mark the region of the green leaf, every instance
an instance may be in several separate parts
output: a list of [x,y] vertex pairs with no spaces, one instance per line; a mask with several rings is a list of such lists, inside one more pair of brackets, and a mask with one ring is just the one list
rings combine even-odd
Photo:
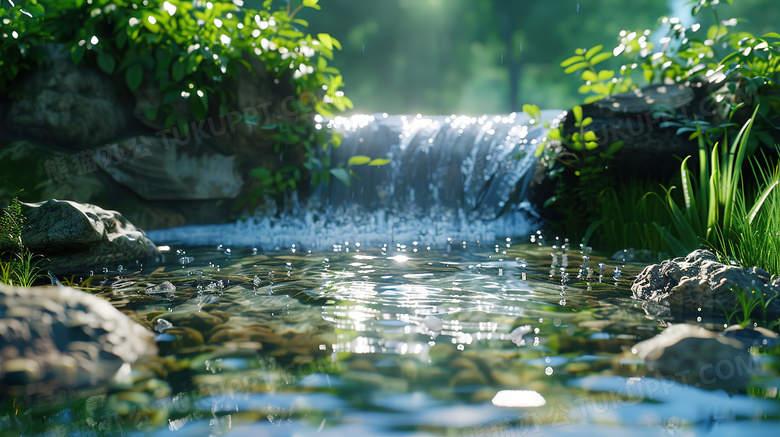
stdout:
[[586,60],[588,60],[598,53],[603,49],[603,45],[598,45],[588,50],[584,55]]
[[582,74],[581,79],[585,81],[595,82],[598,81],[598,77],[596,73],[590,70],[586,70],[582,72]]
[[643,71],[645,81],[651,84],[655,76],[655,74],[654,70],[648,68]]
[[[580,123],[580,127],[586,127],[592,124],[593,120],[591,117],[587,117]],[[586,137],[587,139],[587,136]]]
[[103,51],[99,52],[97,61],[99,66],[101,70],[108,74],[112,74],[116,65],[116,62],[113,57]]
[[581,122],[583,114],[582,113],[582,107],[578,105],[579,106],[575,106],[572,108],[572,112],[574,116],[576,121]]
[[610,70],[601,70],[600,72],[599,70],[597,77],[599,81],[606,81],[612,79],[614,76],[614,71]]
[[598,144],[596,142],[592,141],[589,141],[585,143],[585,148],[588,150],[595,150],[597,147],[598,149]]
[[766,188],[761,194],[753,206],[748,213],[747,219],[749,224],[752,224],[756,216],[762,207],[767,198],[776,187],[780,181],[776,180]]
[[45,11],[44,6],[40,4],[36,4],[35,2],[28,1],[25,5],[23,11],[27,12],[31,15],[36,18],[45,15]]
[[661,235],[663,236],[663,239],[670,248],[672,253],[672,254],[682,256],[686,255],[690,252],[689,248],[682,243],[667,230],[666,228],[662,227],[657,223],[653,221],[653,224]]
[[592,141],[596,141],[597,139],[595,132],[591,131],[586,131],[584,134],[584,140],[592,142]]
[[589,64],[586,62],[581,62],[571,65],[564,70],[564,73],[569,74],[582,69],[584,68],[588,68]]
[[270,179],[272,175],[271,174],[267,169],[260,167],[258,167],[251,170],[250,169],[249,175],[252,177],[262,180],[266,179]]
[[196,120],[201,120],[205,118],[207,114],[207,111],[203,104],[202,100],[198,98],[190,98],[186,100],[188,100],[190,109],[193,116]]
[[369,166],[382,166],[388,164],[393,161],[391,161],[391,159],[382,158],[372,159],[369,163],[368,162]]
[[82,46],[76,45],[71,47],[71,60],[72,60],[74,64],[78,64],[83,57],[84,54],[86,50],[85,46]]
[[613,155],[617,152],[623,147],[624,143],[623,141],[616,141],[609,146],[605,153],[609,156]]
[[540,117],[540,110],[538,106],[537,105],[525,104],[522,108],[523,112],[529,116],[532,120],[538,120]]
[[361,165],[369,163],[371,160],[371,158],[367,156],[361,155],[356,155],[351,157],[348,161],[348,165]]
[[140,85],[142,81],[143,77],[143,69],[140,64],[135,64],[130,66],[126,72],[126,81],[128,88],[132,91],[136,91]]
[[172,77],[175,82],[179,82],[183,80],[185,76],[187,64],[184,59],[180,58],[174,63],[172,69]]
[[560,66],[563,67],[567,67],[577,62],[582,62],[586,59],[582,56],[573,56],[561,62]]
[[152,121],[156,120],[158,111],[158,107],[152,107],[144,110],[144,114],[147,119],[151,121]]
[[317,36],[320,42],[329,49],[332,50],[333,48],[333,43],[332,39],[330,35],[325,33],[319,33]]
[[[199,90],[202,92],[202,96],[201,96],[196,93],[196,96],[200,99],[201,103],[206,110],[207,112],[209,107],[208,102],[208,94],[207,92],[203,92],[203,90]],[[204,116],[205,118],[205,113]]]
[[333,168],[329,170],[332,175],[341,181],[348,186],[351,186],[351,177],[349,173],[346,169],[342,168]]
[[542,142],[536,149],[534,155],[537,158],[541,156],[546,146],[545,142]]
[[127,32],[125,27],[121,27],[117,33],[116,38],[117,47],[121,50],[123,49],[127,41]]
[[318,5],[318,1],[320,0],[303,0],[303,6],[316,9],[318,10],[322,8]]
[[304,35],[303,33],[292,29],[282,29],[278,31],[278,35],[292,40],[299,39]]
[[590,60],[590,64],[595,66],[595,65],[613,57],[611,52],[605,52],[599,54],[595,56]]

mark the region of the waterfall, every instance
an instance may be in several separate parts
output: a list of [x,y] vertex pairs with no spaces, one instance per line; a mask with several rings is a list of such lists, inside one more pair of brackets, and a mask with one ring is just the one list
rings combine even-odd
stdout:
[[514,113],[503,116],[420,116],[377,114],[335,118],[321,123],[344,134],[340,147],[330,150],[332,165],[347,164],[350,157],[357,155],[389,159],[391,163],[381,166],[358,165],[349,167],[356,175],[349,186],[333,178],[330,184],[319,186],[308,200],[300,201],[277,217],[261,216],[230,225],[194,226],[148,232],[152,241],[190,245],[216,244],[258,247],[265,249],[292,247],[312,249],[348,248],[348,243],[362,243],[365,247],[386,244],[412,244],[440,246],[448,241],[483,241],[527,235],[539,224],[525,199],[527,187],[536,165],[534,153],[547,132],[544,123],[562,115],[562,110],[542,110],[541,121],[533,123],[526,114]]

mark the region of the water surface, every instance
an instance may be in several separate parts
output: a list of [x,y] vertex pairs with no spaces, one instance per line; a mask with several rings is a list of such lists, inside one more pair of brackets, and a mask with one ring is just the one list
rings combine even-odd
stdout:
[[136,366],[131,377],[107,392],[69,394],[69,402],[48,406],[22,398],[7,399],[0,412],[0,430],[27,435],[88,435],[118,433],[145,435],[414,435],[681,435],[767,433],[778,428],[779,404],[774,400],[700,389],[644,376],[643,363],[630,353],[632,345],[661,331],[669,319],[663,307],[648,307],[630,298],[630,280],[644,265],[607,260],[554,240],[555,248],[503,239],[486,242],[454,240],[435,248],[418,243],[364,246],[344,241],[328,251],[310,252],[291,247],[266,253],[243,247],[170,247],[166,257],[169,265],[145,272],[109,271],[88,283],[130,315],[158,332],[160,358]]

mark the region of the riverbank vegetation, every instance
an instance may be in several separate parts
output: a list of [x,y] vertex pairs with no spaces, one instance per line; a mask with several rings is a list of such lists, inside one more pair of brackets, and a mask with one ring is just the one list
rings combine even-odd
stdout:
[[[699,247],[710,247],[724,260],[763,269],[780,275],[780,253],[777,249],[778,224],[777,215],[778,190],[777,143],[780,124],[780,95],[777,81],[780,77],[780,33],[770,33],[759,36],[733,29],[739,19],[719,17],[716,1],[702,0],[693,6],[692,15],[695,20],[700,13],[711,12],[713,24],[707,29],[696,22],[686,28],[676,18],[662,17],[655,32],[667,29],[658,46],[647,38],[653,31],[620,32],[618,46],[610,53],[601,45],[588,49],[581,49],[560,64],[568,73],[579,75],[584,83],[580,88],[587,103],[645,84],[658,84],[700,81],[710,91],[703,102],[709,109],[709,118],[677,117],[661,124],[698,144],[698,154],[681,158],[679,173],[669,181],[653,181],[616,175],[604,159],[613,155],[614,143],[598,150],[593,142],[593,156],[584,169],[569,165],[558,169],[566,156],[581,150],[571,141],[561,141],[563,148],[554,150],[542,145],[558,182],[557,195],[576,193],[551,202],[565,225],[561,229],[609,251],[633,246],[673,256],[682,256]],[[617,70],[601,69],[595,66],[614,57],[624,62]],[[590,173],[613,176],[606,183],[603,177],[590,179],[581,177]],[[550,139],[561,140],[560,128],[552,131]],[[593,141],[598,141],[594,132],[582,132]]]
[[0,213],[0,247],[5,250],[0,256],[0,282],[9,285],[28,287],[32,286],[38,279],[44,276],[40,274],[43,258],[30,252],[23,244],[21,236],[25,218],[21,210],[21,202],[15,197]]

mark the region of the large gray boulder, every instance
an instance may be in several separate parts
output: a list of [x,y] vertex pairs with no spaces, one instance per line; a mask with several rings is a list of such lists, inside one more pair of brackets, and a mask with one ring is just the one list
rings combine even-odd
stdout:
[[34,253],[43,255],[51,261],[51,270],[56,273],[73,273],[106,268],[115,269],[119,264],[129,269],[161,262],[162,256],[152,241],[148,239],[143,231],[137,228],[116,211],[108,211],[93,205],[51,199],[45,202],[26,204],[23,212],[27,218],[22,234],[22,239],[26,247]]
[[0,283],[0,391],[11,394],[46,395],[59,390],[93,387],[109,382],[123,366],[134,363],[146,357],[156,355],[157,350],[152,333],[112,306],[108,301],[82,291],[66,287],[12,287]]
[[[666,174],[679,170],[679,165],[673,156],[695,155],[696,145],[685,136],[677,135],[677,127],[666,126],[666,122],[679,118],[691,120],[696,119],[704,119],[705,115],[713,115],[708,111],[704,111],[707,107],[708,86],[700,82],[653,85],[610,96],[604,99],[582,106],[583,117],[591,117],[594,121],[585,129],[596,133],[600,147],[605,148],[617,141],[624,141],[624,146],[616,155],[610,166],[618,171],[627,174]],[[566,136],[578,131],[573,115],[569,111],[563,121],[563,131]]]
[[[679,257],[646,267],[637,277],[632,284],[632,291],[634,299],[645,300],[669,306],[673,316],[678,317],[696,316],[707,317],[724,315],[724,311],[731,312],[735,309],[735,294],[740,290],[751,298],[758,292],[765,302],[780,294],[780,278],[773,277],[768,273],[755,267],[747,269],[720,263],[712,252],[705,250],[697,250],[684,257]],[[780,316],[780,301],[773,298],[766,308],[768,318]]]
[[214,152],[204,144],[197,148],[187,144],[180,145],[175,136],[161,136],[142,135],[123,140],[95,152],[95,163],[115,181],[125,186],[144,200],[182,201],[220,199],[235,199],[241,192],[244,182],[238,169],[235,155],[227,156]]
[[703,388],[720,388],[734,390],[744,390],[751,375],[760,371],[760,366],[749,353],[743,343],[733,338],[694,325],[682,324],[674,324],[658,335],[639,343],[632,348],[632,352],[645,361],[648,373],[654,376],[670,379]]
[[31,139],[73,150],[81,150],[86,147],[93,147],[104,143],[116,137],[127,124],[128,112],[118,97],[110,78],[97,71],[77,66],[70,61],[68,52],[62,46],[54,44],[46,46],[46,51],[51,63],[50,67],[36,71],[19,84],[21,98],[11,102],[3,126],[21,139]]

